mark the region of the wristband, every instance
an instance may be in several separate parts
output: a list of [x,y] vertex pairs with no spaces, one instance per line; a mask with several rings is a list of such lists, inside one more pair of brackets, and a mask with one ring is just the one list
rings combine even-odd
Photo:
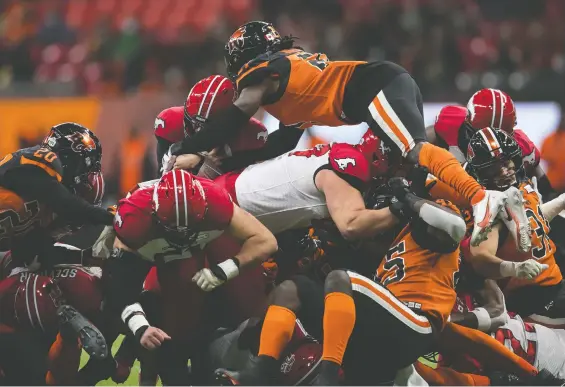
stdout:
[[478,324],[478,330],[485,332],[488,332],[491,326],[491,320],[490,316],[488,312],[485,308],[479,307],[470,312],[472,313],[476,316]]
[[516,264],[517,263],[508,261],[504,261],[500,263],[500,273],[502,277],[516,277],[517,275]]
[[144,326],[148,326],[150,325],[140,304],[135,302],[134,304],[129,305],[122,311],[121,317],[123,321],[129,328],[134,334],[141,328]]
[[224,278],[219,278],[225,280],[223,281],[229,280],[235,277],[239,274],[239,260],[236,258],[232,258],[227,260],[226,260],[217,265],[218,268],[223,272],[224,276]]

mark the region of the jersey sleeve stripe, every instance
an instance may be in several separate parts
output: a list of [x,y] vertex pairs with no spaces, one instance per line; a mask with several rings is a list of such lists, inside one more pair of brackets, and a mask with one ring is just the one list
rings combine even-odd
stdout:
[[45,171],[51,176],[56,178],[58,182],[62,182],[62,176],[53,169],[46,165],[42,163],[29,159],[28,160],[25,156],[21,156],[21,164],[26,165],[34,165],[41,168]]
[[353,272],[347,271],[351,281],[353,289],[367,296],[377,303],[400,321],[413,330],[419,333],[424,334],[432,333],[432,328],[429,320],[425,317],[417,314],[398,300],[386,289],[377,285],[368,279]]
[[9,154],[5,156],[0,162],[0,166],[6,163],[12,159],[13,159],[13,155],[11,154]]

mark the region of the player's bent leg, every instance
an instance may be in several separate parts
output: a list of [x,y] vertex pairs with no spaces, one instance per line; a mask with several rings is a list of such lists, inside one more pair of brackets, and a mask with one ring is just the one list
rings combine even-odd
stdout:
[[352,297],[352,287],[350,279],[346,271],[342,270],[334,270],[327,275],[325,282],[325,302],[323,322],[323,347],[322,360],[320,364],[320,372],[316,380],[315,385],[339,385],[339,374],[349,339],[354,329],[356,318],[355,304]]
[[268,383],[272,376],[278,364],[278,361],[282,352],[291,339],[295,327],[296,315],[295,311],[299,309],[301,305],[296,284],[291,279],[283,282],[275,288],[271,295],[271,304],[268,308],[265,316],[261,332],[258,356],[257,361],[253,362],[250,368],[245,369],[240,372],[231,372],[224,370],[218,370],[216,373],[218,380],[223,380],[226,385],[226,381],[231,379],[233,384],[242,384],[259,385]]
[[434,329],[426,316],[411,309],[398,299],[387,289],[367,278],[351,271],[347,271],[351,283],[356,312],[356,319],[354,328],[349,340],[343,361],[343,367],[346,383],[350,385],[372,385],[394,381],[397,371],[411,365],[420,357],[430,352],[434,341]]
[[415,367],[419,375],[423,377],[428,384],[434,386],[490,386],[490,379],[485,376],[478,375],[459,372],[450,368],[439,366],[434,369],[416,361]]
[[522,378],[529,378],[537,374],[537,369],[526,361],[508,349],[502,344],[492,337],[480,331],[468,328],[448,322],[440,334],[437,342],[439,351],[450,358],[457,357],[463,352],[472,357],[480,360],[484,364],[488,364],[490,368],[517,375]]
[[241,384],[252,385],[268,384],[273,378],[280,362],[281,354],[292,338],[296,325],[297,315],[305,325],[307,331],[315,337],[320,337],[322,329],[321,322],[323,311],[323,296],[322,287],[307,277],[301,276],[296,276],[283,282],[276,287],[271,294],[271,302],[264,319],[261,331],[258,355],[257,359],[247,368],[238,372],[234,372],[223,369],[216,370],[216,379],[223,385]]

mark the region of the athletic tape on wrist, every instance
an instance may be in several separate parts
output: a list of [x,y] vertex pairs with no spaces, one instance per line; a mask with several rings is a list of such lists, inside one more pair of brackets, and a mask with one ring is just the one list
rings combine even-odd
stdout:
[[485,308],[479,307],[470,312],[476,316],[478,323],[478,329],[481,331],[486,332],[490,329],[492,321],[488,312]]

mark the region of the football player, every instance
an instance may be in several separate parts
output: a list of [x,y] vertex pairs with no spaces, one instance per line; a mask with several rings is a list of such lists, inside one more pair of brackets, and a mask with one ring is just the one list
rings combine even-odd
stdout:
[[[102,152],[100,143],[95,135],[88,129],[76,123],[63,123],[53,127],[40,145],[20,150],[4,157],[0,162],[0,238],[0,251],[12,250],[14,257],[30,261],[47,245],[53,245],[52,240],[45,231],[55,217],[63,224],[111,224],[113,218],[112,214],[97,206],[89,203],[74,193],[77,187],[93,178],[93,174],[100,173]],[[92,186],[93,191],[102,188]]]
[[407,216],[416,215],[444,230],[457,240],[461,240],[465,226],[463,221],[458,217],[452,217],[432,204],[408,192],[405,186],[399,185],[394,193],[399,200],[392,203],[390,207],[377,210],[366,209],[362,193],[370,179],[374,168],[378,168],[381,160],[373,161],[380,142],[370,138],[374,135],[368,131],[358,146],[342,143],[320,145],[310,149],[290,152],[277,158],[253,165],[240,172],[226,173],[214,181],[226,189],[242,208],[251,213],[264,224],[275,234],[294,228],[303,228],[311,225],[312,220],[331,218],[346,240],[369,238],[391,228]]
[[[486,191],[462,169],[459,163],[450,153],[427,142],[423,116],[422,98],[418,86],[404,68],[389,62],[331,61],[322,53],[310,54],[294,46],[294,38],[282,37],[269,22],[253,21],[245,24],[234,32],[225,46],[225,58],[228,74],[236,83],[238,98],[229,108],[216,115],[203,129],[190,139],[174,144],[171,149],[172,155],[191,154],[210,150],[232,136],[262,107],[286,125],[293,125],[305,128],[314,124],[337,126],[367,122],[372,130],[412,164],[420,164],[459,193],[474,207],[475,227],[473,231],[473,244],[483,240],[498,214],[505,205],[505,196],[497,192]],[[522,206],[514,203],[506,210],[523,212]],[[524,234],[519,243],[528,238],[521,227],[517,229]]]
[[553,191],[549,182],[540,164],[540,151],[522,130],[517,128],[516,109],[513,101],[509,95],[503,91],[496,89],[480,89],[470,98],[466,107],[455,105],[443,107],[437,117],[434,125],[427,128],[427,133],[429,141],[450,150],[462,164],[466,159],[468,142],[475,132],[485,127],[489,127],[505,131],[515,138],[522,151],[524,167],[528,176],[537,178],[540,192],[545,195]]
[[[235,90],[232,82],[226,77],[219,75],[214,75],[203,79],[196,83],[189,92],[184,107],[174,107],[166,109],[159,114],[155,121],[155,135],[158,141],[157,152],[157,158],[159,165],[159,170],[166,172],[173,167],[191,169],[200,166],[199,175],[213,179],[226,169],[231,170],[247,166],[244,153],[236,153],[263,148],[267,140],[268,132],[264,125],[252,117],[235,138],[228,138],[213,155],[216,159],[228,157],[238,154],[237,158],[233,160],[224,160],[221,168],[211,156],[205,153],[195,155],[172,158],[167,154],[171,145],[185,138],[189,139],[194,133],[199,131],[208,120],[210,116],[230,106],[235,98]],[[271,140],[269,147],[275,142],[280,143],[280,139]],[[296,137],[303,133],[295,128]],[[163,169],[163,156],[166,162]]]
[[[243,371],[236,373],[219,370],[218,377],[232,379],[242,384],[263,384],[277,367],[282,350],[289,341],[294,329],[295,320],[298,316],[308,332],[317,338],[323,338],[323,351],[317,385],[337,385],[342,364],[347,383],[354,385],[367,385],[394,380],[397,370],[408,366],[429,350],[435,333],[441,332],[446,323],[456,298],[454,287],[455,277],[459,267],[459,243],[443,232],[415,218],[398,234],[376,272],[375,282],[366,277],[351,271],[333,270],[325,280],[325,295],[321,285],[300,275],[284,282],[275,291],[262,328],[258,361]],[[459,211],[449,203],[443,201],[441,210],[458,216]],[[402,351],[388,351],[387,348],[402,348]],[[444,210],[443,205],[450,207]]]
[[[261,223],[233,203],[228,193],[207,179],[198,178],[183,170],[176,169],[167,173],[158,181],[143,185],[126,198],[119,202],[114,224],[116,236],[113,255],[106,266],[110,277],[107,306],[113,312],[121,314],[123,320],[144,348],[156,349],[172,337],[182,344],[183,338],[197,338],[206,316],[203,311],[206,295],[198,287],[208,292],[239,275],[240,270],[244,270],[256,262],[264,260],[277,250],[276,239]],[[152,263],[157,264],[157,273],[164,305],[162,330],[150,325],[137,299]],[[216,264],[207,262],[202,247],[225,232],[233,236],[242,243],[239,252],[232,257]],[[174,342],[165,345],[167,351],[179,351]],[[175,355],[179,366],[186,368],[186,359]],[[170,371],[172,362],[166,365]],[[167,376],[161,373],[162,379]]]
[[[311,336],[306,332],[300,321],[296,320],[294,329],[289,343],[280,357],[280,371],[270,383],[272,385],[310,385],[317,375],[322,353],[321,345]],[[256,360],[258,350],[256,337],[257,325],[255,320],[246,320],[233,330],[225,329],[219,329],[216,333],[217,337],[210,344],[208,349],[212,371],[221,368],[234,371],[243,369]]]
[[[565,314],[565,291],[562,274],[554,259],[555,245],[549,237],[549,221],[552,219],[547,217],[542,209],[540,196],[524,173],[521,150],[516,141],[504,131],[485,128],[474,134],[469,143],[467,158],[468,166],[479,182],[489,189],[502,191],[511,186],[518,187],[523,194],[527,216],[530,223],[532,248],[529,252],[518,252],[514,244],[510,242],[506,230],[497,224],[489,234],[487,239],[477,246],[470,246],[470,263],[477,272],[483,276],[496,279],[507,278],[502,285],[509,311],[514,312],[526,317],[539,318],[537,322],[551,324],[551,318],[563,318]],[[549,215],[556,216],[556,210],[554,206]],[[542,317],[531,316],[533,313]]]

